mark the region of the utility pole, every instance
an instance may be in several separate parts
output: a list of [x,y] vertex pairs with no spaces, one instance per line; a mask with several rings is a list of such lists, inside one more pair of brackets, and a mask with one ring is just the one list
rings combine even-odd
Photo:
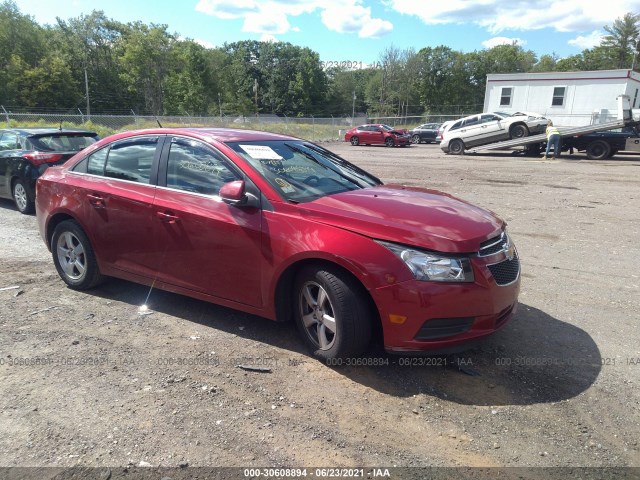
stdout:
[[219,110],[220,121],[222,124],[222,117],[221,100],[221,94],[222,93],[218,92],[218,96]]
[[254,93],[254,97],[255,111],[256,117],[258,117],[258,83],[257,79],[254,79],[254,84],[253,89]]
[[351,126],[353,126],[355,114],[355,103],[356,97],[355,90],[353,91],[352,104],[352,113],[351,122]]
[[86,66],[85,65],[84,70],[85,85],[86,97],[87,116],[90,121],[90,100],[89,93],[88,78]]

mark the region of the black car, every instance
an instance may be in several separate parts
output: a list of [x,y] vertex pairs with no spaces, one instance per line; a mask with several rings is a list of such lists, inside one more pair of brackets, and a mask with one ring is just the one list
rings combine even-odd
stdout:
[[13,199],[18,210],[25,214],[34,212],[35,186],[37,178],[50,166],[61,164],[81,150],[97,141],[99,137],[95,132],[84,130],[49,128],[13,128],[9,129],[0,129],[0,198],[6,198]]
[[436,137],[438,129],[441,124],[437,123],[430,123],[421,125],[410,131],[411,139],[412,144],[418,144],[424,142],[428,143],[437,142]]

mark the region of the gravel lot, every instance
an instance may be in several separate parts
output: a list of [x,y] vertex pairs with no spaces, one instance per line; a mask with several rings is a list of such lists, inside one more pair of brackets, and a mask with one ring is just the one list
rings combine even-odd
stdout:
[[[503,330],[460,357],[466,373],[451,365],[451,357],[428,358],[407,367],[407,358],[386,356],[373,346],[369,358],[389,360],[389,366],[330,368],[307,355],[293,325],[281,324],[173,294],[153,290],[148,301],[152,314],[141,316],[137,310],[149,293],[148,288],[115,279],[84,294],[68,289],[57,276],[51,258],[37,232],[35,217],[20,215],[9,201],[0,201],[0,287],[20,286],[0,292],[0,466],[287,466],[291,467],[380,466],[635,466],[640,468],[640,335],[638,325],[640,306],[640,157],[621,155],[609,161],[589,161],[581,154],[550,162],[501,154],[456,157],[444,155],[435,144],[396,149],[332,143],[325,146],[387,181],[426,186],[448,192],[493,210],[507,220],[522,260],[523,278],[519,313]],[[271,373],[243,371],[237,364],[270,366]]]

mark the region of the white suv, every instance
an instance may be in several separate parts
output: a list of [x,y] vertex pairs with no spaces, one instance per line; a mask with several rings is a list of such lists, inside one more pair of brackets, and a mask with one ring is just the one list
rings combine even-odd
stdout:
[[465,149],[499,141],[525,137],[531,134],[544,133],[548,119],[539,114],[518,112],[513,114],[508,114],[501,112],[485,113],[466,117],[454,122],[444,131],[440,145],[441,149],[446,153],[463,154]]

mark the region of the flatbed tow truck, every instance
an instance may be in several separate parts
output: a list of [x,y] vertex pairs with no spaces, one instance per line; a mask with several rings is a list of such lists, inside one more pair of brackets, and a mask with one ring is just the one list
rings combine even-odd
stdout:
[[[633,118],[629,97],[621,94],[618,98],[618,119],[610,122],[579,127],[558,127],[561,137],[561,151],[585,151],[588,159],[603,159],[610,158],[620,150],[640,152],[640,121]],[[521,151],[526,155],[538,156],[546,147],[546,134],[525,137],[491,143],[468,149],[465,153],[477,153],[491,150],[510,149],[516,147],[525,147]],[[618,133],[611,130],[622,129]]]

